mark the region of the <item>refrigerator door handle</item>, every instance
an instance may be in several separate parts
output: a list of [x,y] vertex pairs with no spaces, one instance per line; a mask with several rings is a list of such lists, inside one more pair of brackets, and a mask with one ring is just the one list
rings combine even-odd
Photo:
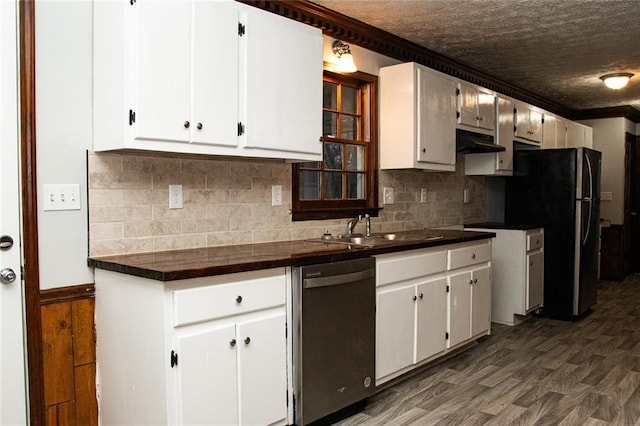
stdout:
[[588,197],[584,197],[590,199],[594,198],[593,189],[593,176],[592,169],[589,157],[583,150],[583,154],[586,160],[587,167],[589,175],[589,193]]
[[589,211],[588,219],[586,229],[586,234],[584,231],[584,226],[583,228],[583,232],[584,236],[582,242],[583,247],[588,239],[590,231],[590,225],[592,217],[592,210],[591,206],[592,200],[590,199],[585,199],[584,201],[589,203],[588,211]]

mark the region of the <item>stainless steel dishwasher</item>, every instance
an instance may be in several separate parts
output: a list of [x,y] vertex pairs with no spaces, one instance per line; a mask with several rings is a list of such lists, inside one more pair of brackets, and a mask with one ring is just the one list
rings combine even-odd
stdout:
[[299,267],[293,269],[293,328],[294,414],[297,425],[305,425],[365,399],[374,392],[375,362],[375,258],[359,259]]

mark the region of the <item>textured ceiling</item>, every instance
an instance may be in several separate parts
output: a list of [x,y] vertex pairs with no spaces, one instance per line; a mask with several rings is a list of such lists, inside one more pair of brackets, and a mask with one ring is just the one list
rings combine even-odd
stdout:
[[[369,0],[312,0],[318,4],[408,40],[460,62],[572,109],[584,109],[630,105],[640,110],[640,0]],[[626,88],[616,91],[605,88],[599,77],[610,72],[630,72],[635,74]]]

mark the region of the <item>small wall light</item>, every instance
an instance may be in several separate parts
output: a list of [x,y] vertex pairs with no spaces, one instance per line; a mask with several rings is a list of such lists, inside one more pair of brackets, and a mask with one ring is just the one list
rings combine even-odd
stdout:
[[346,44],[336,39],[333,44],[333,52],[339,59],[336,65],[336,70],[340,72],[351,73],[357,71],[357,68],[354,62],[352,54],[351,54],[349,45]]
[[626,86],[629,80],[633,75],[632,73],[612,73],[600,77],[608,88],[616,90],[620,89]]

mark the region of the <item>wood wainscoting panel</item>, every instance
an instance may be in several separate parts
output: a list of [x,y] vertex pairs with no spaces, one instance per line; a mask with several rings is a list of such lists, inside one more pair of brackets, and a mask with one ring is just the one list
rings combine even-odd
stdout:
[[96,363],[83,365],[75,367],[75,391],[76,397],[75,416],[77,425],[90,426],[98,426],[98,407],[96,397]]
[[43,352],[44,388],[44,399],[46,407],[74,400],[73,348],[71,304],[67,303],[49,304],[41,307]]
[[73,330],[73,355],[74,365],[78,366],[90,363],[95,363],[96,359],[95,330],[94,320],[95,302],[95,298],[79,299],[71,303]]
[[49,426],[70,426],[74,425],[91,426],[98,426],[98,407],[96,395],[96,355],[94,314],[95,308],[95,289],[93,284],[87,284],[41,291],[41,311],[44,382],[45,424]]

